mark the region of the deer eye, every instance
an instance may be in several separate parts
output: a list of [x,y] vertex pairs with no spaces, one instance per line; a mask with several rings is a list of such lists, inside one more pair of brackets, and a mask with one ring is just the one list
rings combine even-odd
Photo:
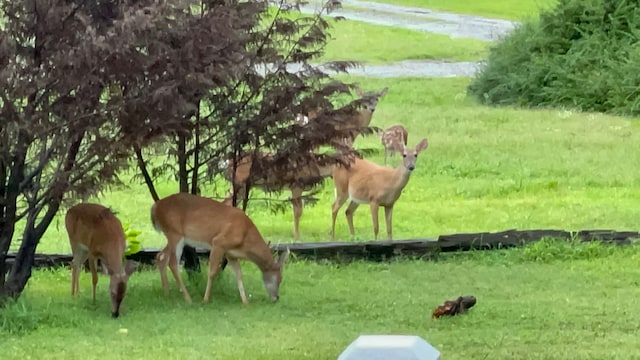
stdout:
[[406,158],[407,154],[403,154],[403,158]]

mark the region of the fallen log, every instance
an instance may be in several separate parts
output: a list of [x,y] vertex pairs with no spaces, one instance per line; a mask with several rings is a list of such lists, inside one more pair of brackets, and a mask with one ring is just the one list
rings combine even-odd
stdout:
[[[520,230],[513,229],[500,232],[464,233],[459,234],[441,235],[436,239],[421,239],[369,241],[363,242],[324,242],[304,243],[272,244],[271,248],[276,251],[282,251],[288,247],[295,256],[302,259],[343,261],[357,260],[384,261],[400,256],[407,256],[425,259],[432,259],[442,252],[502,249],[526,245],[545,238],[570,240],[575,239],[582,242],[597,241],[620,245],[630,244],[633,239],[640,238],[640,233],[633,231],[597,230],[583,230],[575,232],[549,229],[543,230]],[[36,254],[34,267],[39,268],[45,267],[68,266],[73,258],[70,254]],[[152,264],[159,249],[147,248],[135,254],[126,257],[145,264]],[[201,257],[208,258],[208,250],[198,249],[197,254]],[[11,265],[15,255],[11,253],[7,255],[7,264]]]

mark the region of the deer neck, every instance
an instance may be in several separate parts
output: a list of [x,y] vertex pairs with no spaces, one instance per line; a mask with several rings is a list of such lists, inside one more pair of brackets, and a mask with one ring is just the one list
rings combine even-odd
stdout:
[[115,255],[111,256],[106,256],[102,259],[103,265],[106,269],[107,273],[110,277],[119,279],[124,273],[124,270],[122,266],[122,257]]
[[249,253],[248,256],[249,260],[256,264],[262,273],[265,273],[274,269],[275,267],[275,263],[272,255],[270,251],[266,251],[268,252],[258,254],[256,253]]
[[374,112],[366,109],[362,109],[359,113],[359,125],[361,128],[368,127],[371,122],[373,113]]
[[399,189],[400,190],[404,188],[407,184],[410,178],[412,171],[409,171],[402,163],[395,169],[394,176],[394,184],[393,188]]
[[320,166],[319,167],[319,176],[322,176],[320,177],[325,178],[331,176],[333,169],[334,165],[332,164],[328,164]]
[[275,262],[271,250],[267,244],[262,241],[264,245],[259,247],[253,248],[247,252],[247,258],[252,262],[259,268],[262,273],[275,269]]

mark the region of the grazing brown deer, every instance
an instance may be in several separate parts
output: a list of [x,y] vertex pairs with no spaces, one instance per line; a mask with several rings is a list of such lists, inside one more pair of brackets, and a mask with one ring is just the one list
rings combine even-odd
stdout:
[[349,198],[350,202],[345,212],[351,235],[354,236],[353,216],[355,211],[360,204],[370,204],[374,235],[377,241],[379,227],[378,222],[378,206],[384,207],[388,239],[392,241],[392,213],[395,202],[397,201],[408,182],[412,172],[415,168],[418,154],[428,147],[427,139],[422,139],[414,149],[405,147],[402,143],[395,149],[403,154],[403,162],[395,169],[379,165],[367,160],[358,158],[347,168],[340,166],[335,166],[332,174],[334,181],[336,198],[332,206],[332,218],[331,237],[335,240],[335,225],[337,214],[341,207]]
[[[321,177],[324,178],[331,176],[333,165],[314,167],[309,165],[298,169],[295,173],[285,174],[274,171],[267,172],[266,180],[264,178],[251,183],[251,186],[257,187],[265,191],[274,190],[282,190],[282,183],[290,183],[288,187],[291,193],[291,201],[293,212],[293,235],[294,239],[299,240],[300,236],[299,231],[299,224],[303,211],[303,203],[302,196],[303,192],[311,190],[311,186],[305,186],[300,184],[308,183],[308,179]],[[249,177],[252,165],[252,158],[251,154],[247,154],[239,160],[236,167],[235,184],[238,190],[237,199],[244,199],[249,185],[247,181]],[[227,181],[232,182],[232,167],[228,166],[225,175]],[[223,201],[227,205],[232,205],[233,189]],[[260,152],[257,156],[268,156],[268,153]]]
[[191,298],[181,278],[178,261],[181,256],[184,245],[188,244],[195,247],[203,247],[210,250],[209,261],[209,273],[203,301],[209,301],[212,281],[219,270],[222,261],[225,256],[235,275],[241,299],[244,304],[248,303],[243,284],[239,259],[247,259],[256,264],[262,273],[264,284],[271,300],[278,301],[283,267],[289,255],[289,249],[279,255],[279,260],[275,260],[268,245],[250,218],[241,210],[211,199],[186,193],[177,193],[159,200],[151,206],[151,222],[155,229],[163,233],[167,239],[167,245],[156,257],[164,292],[168,294],[169,289],[166,269],[167,263],[186,301],[191,303]]
[[407,145],[408,137],[408,133],[405,127],[401,125],[393,125],[380,133],[380,139],[385,151],[384,164],[387,165],[387,155],[394,157],[396,150],[401,144],[405,146]]
[[72,269],[71,293],[73,297],[78,293],[79,283],[79,273],[86,260],[89,259],[89,266],[92,276],[92,293],[94,302],[96,297],[96,287],[98,279],[97,268],[97,260],[100,259],[110,278],[110,295],[112,306],[112,317],[118,318],[121,304],[126,292],[128,278],[136,270],[136,262],[128,261],[123,269],[122,263],[126,246],[126,238],[120,221],[110,209],[99,204],[81,203],[70,208],[67,212],[65,218],[65,226],[68,234],[73,256],[71,267]]

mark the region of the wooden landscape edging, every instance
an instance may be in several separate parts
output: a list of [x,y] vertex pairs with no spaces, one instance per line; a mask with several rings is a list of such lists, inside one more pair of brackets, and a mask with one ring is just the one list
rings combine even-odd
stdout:
[[[630,244],[632,239],[640,237],[640,233],[635,231],[595,230],[585,230],[574,232],[559,230],[513,230],[499,232],[468,233],[441,235],[437,239],[419,239],[383,241],[351,242],[328,242],[272,244],[271,248],[279,252],[284,250],[288,247],[297,258],[317,260],[358,260],[383,261],[398,256],[410,256],[429,259],[434,257],[441,252],[446,252],[499,249],[520,246],[535,242],[544,238],[563,239],[569,239],[574,238],[583,242],[598,241],[620,245]],[[62,266],[68,266],[73,258],[70,254],[35,254],[35,268]],[[144,264],[152,264],[159,249],[148,248],[126,257]],[[11,265],[16,254],[8,253],[7,258],[7,264]],[[198,255],[204,258],[208,257],[208,250],[197,250]]]

